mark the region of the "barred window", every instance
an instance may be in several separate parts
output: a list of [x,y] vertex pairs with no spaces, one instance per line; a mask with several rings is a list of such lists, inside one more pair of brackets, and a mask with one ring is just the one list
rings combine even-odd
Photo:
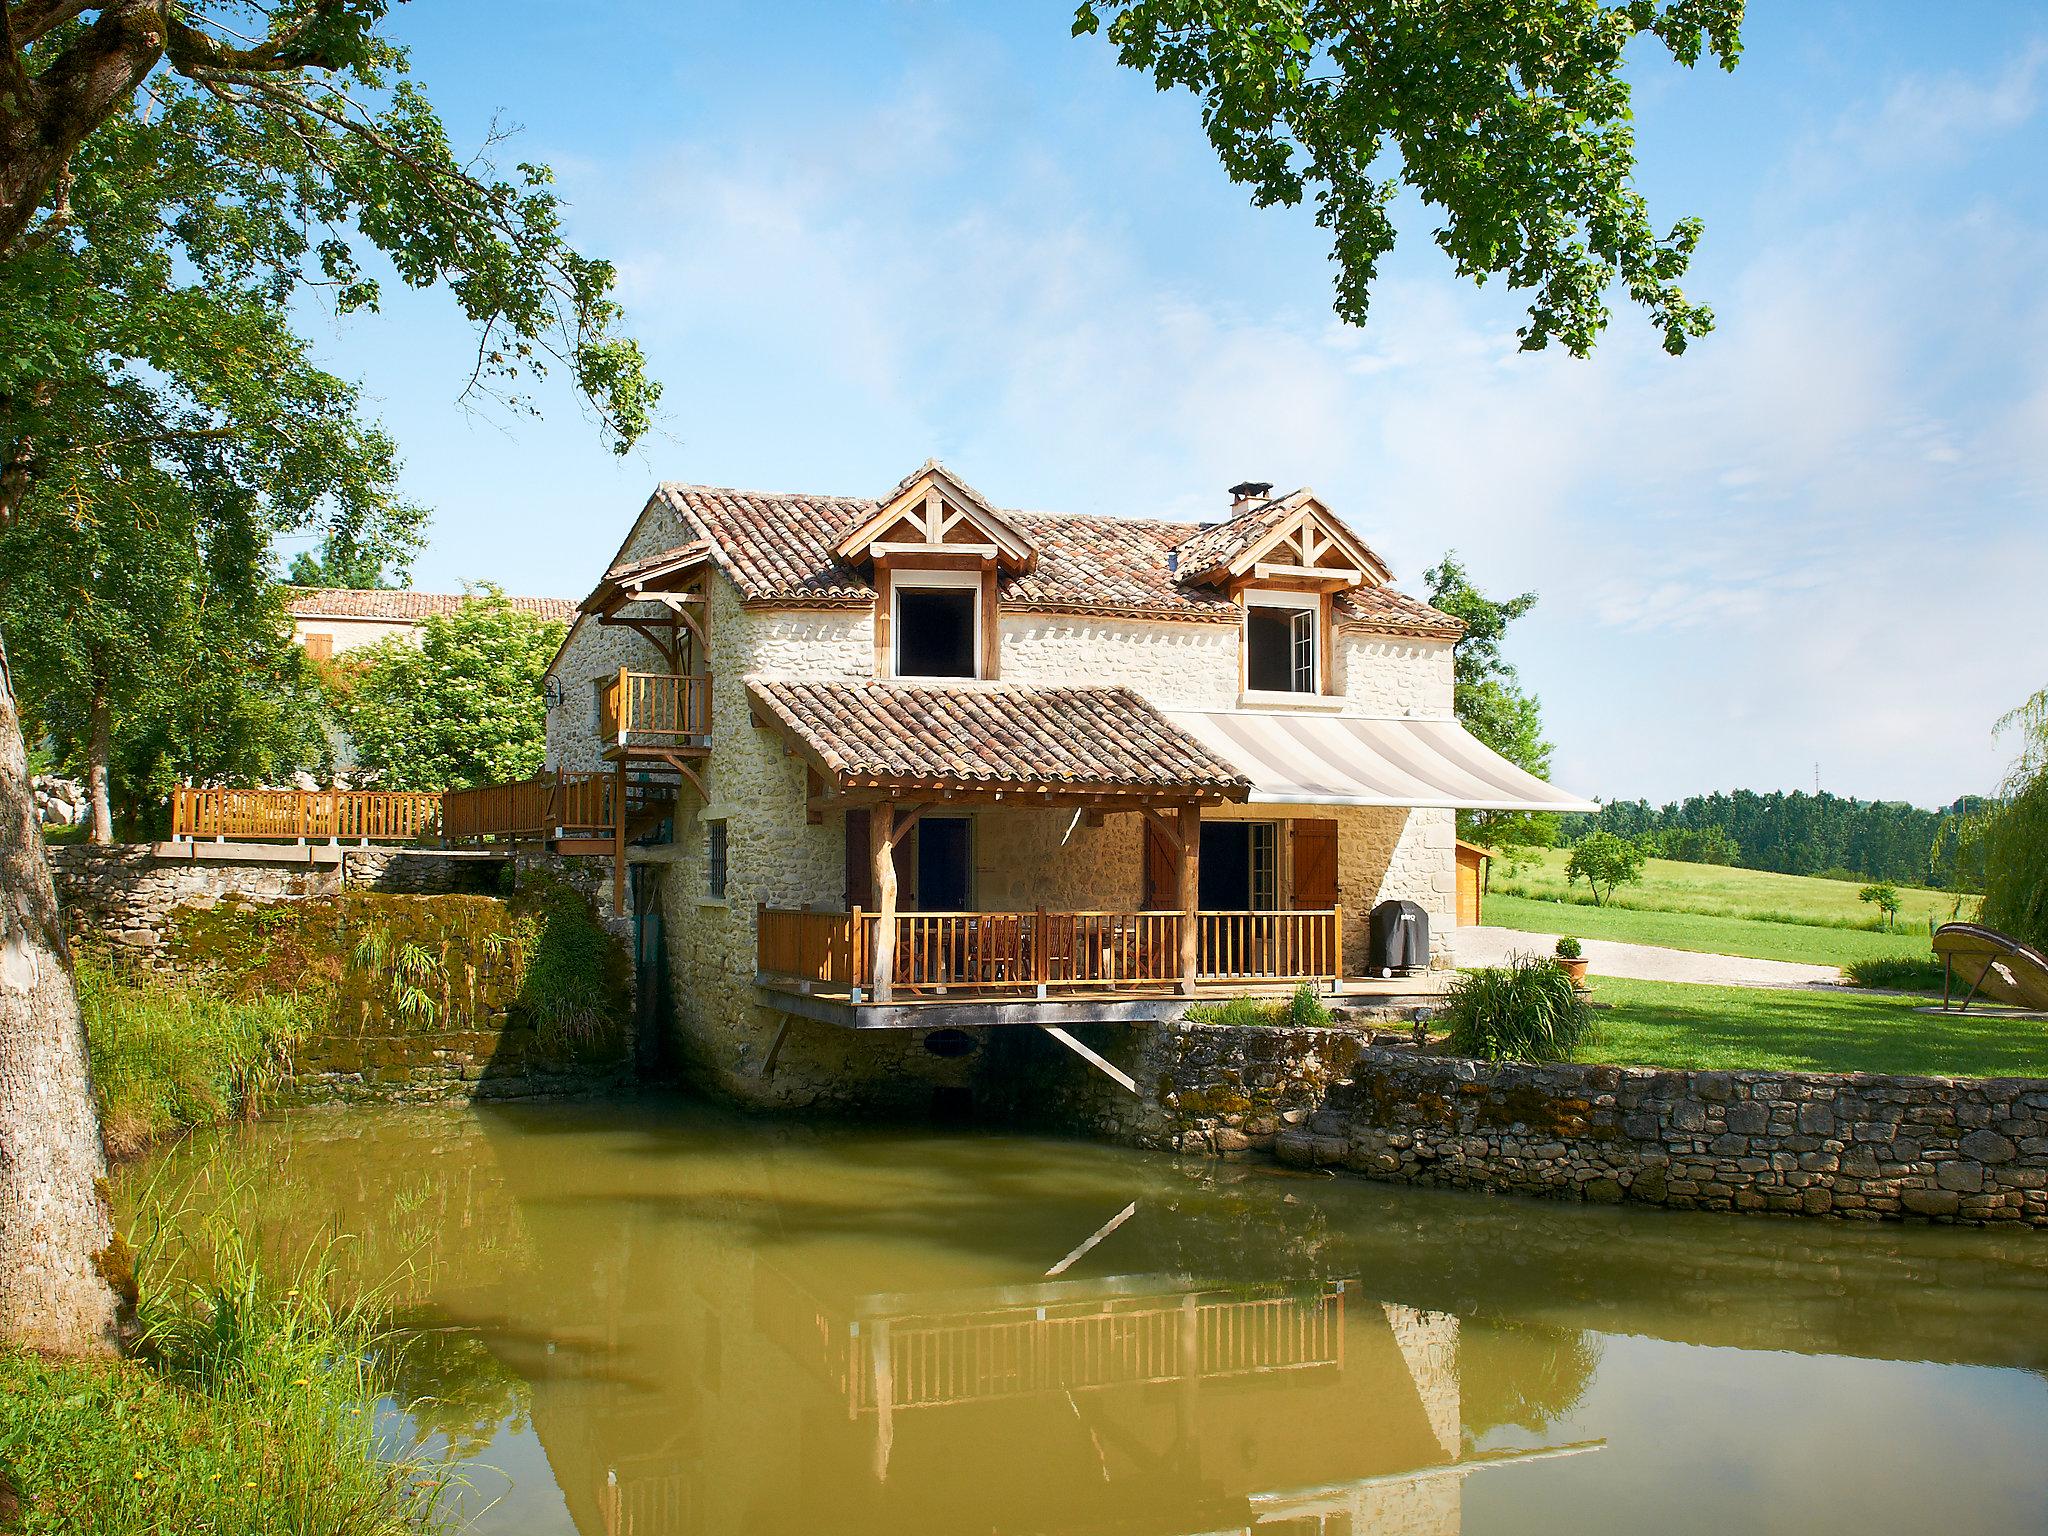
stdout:
[[726,894],[728,855],[728,829],[725,820],[714,820],[706,823],[706,874],[708,896],[722,900]]

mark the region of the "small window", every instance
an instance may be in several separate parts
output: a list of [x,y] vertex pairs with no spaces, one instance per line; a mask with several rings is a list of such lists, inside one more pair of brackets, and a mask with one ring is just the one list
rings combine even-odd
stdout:
[[714,899],[724,899],[726,895],[728,859],[728,826],[725,820],[713,820],[706,823],[706,883],[708,896]]
[[1253,692],[1317,693],[1317,668],[1318,651],[1317,610],[1312,607],[1278,606],[1254,603],[1246,609],[1246,687]]
[[973,587],[901,587],[896,594],[895,633],[896,675],[911,678],[972,678],[978,675],[976,633],[978,593]]
[[1274,823],[1258,822],[1251,824],[1249,829],[1250,905],[1253,910],[1269,911],[1277,908],[1277,846],[1276,827]]

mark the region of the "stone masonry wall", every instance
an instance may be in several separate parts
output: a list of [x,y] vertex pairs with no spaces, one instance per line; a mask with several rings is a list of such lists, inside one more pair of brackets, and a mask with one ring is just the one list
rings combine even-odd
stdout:
[[1131,1096],[1077,1062],[1061,1062],[1045,1042],[998,1039],[987,1053],[976,1090],[1019,1117],[1137,1145],[1210,1156],[1269,1151],[1288,1164],[1340,1169],[1378,1180],[1585,1200],[1881,1220],[1917,1218],[1960,1224],[2016,1223],[2048,1228],[2048,1079],[1986,1080],[1749,1072],[1683,1072],[1582,1065],[1493,1065],[1377,1044],[1352,1031],[1179,1025],[1090,1030],[1084,1038],[1136,1077],[1143,1092]]

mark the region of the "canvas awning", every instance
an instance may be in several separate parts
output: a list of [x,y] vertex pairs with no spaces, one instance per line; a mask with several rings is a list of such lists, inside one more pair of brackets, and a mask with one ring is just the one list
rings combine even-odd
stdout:
[[1454,720],[1234,711],[1168,711],[1171,722],[1251,780],[1254,803],[1454,808],[1476,810],[1597,811],[1598,805],[1539,779],[1484,746]]

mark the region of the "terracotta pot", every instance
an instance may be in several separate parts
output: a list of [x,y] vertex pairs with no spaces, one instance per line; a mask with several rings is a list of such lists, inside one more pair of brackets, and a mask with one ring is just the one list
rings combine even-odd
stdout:
[[1573,959],[1560,959],[1562,964],[1574,986],[1583,986],[1590,962],[1584,957]]

